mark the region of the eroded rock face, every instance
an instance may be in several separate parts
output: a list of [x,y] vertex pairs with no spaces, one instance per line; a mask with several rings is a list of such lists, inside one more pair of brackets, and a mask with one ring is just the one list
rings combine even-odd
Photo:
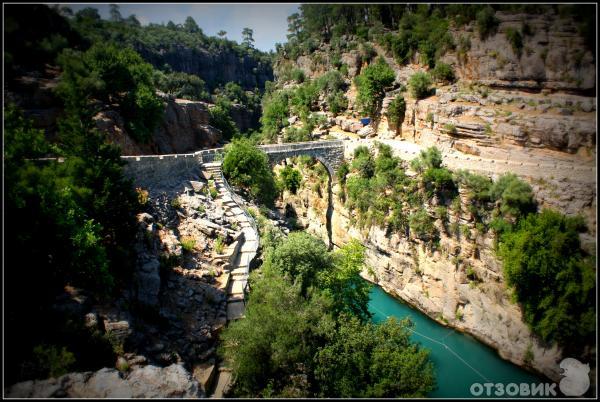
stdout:
[[146,60],[158,68],[162,68],[166,63],[170,65],[173,71],[178,71],[199,76],[209,85],[215,86],[219,83],[238,82],[245,90],[252,90],[256,88],[264,88],[265,81],[273,81],[273,74],[271,65],[246,55],[240,56],[232,49],[222,48],[213,52],[200,48],[190,48],[182,44],[171,48],[162,49],[157,52],[151,52],[142,45],[138,45],[135,50]]
[[[487,85],[509,88],[567,90],[572,91],[593,91],[596,85],[595,65],[593,55],[586,47],[574,20],[561,17],[550,10],[541,15],[515,14],[496,11],[496,17],[500,22],[496,33],[485,40],[481,41],[473,22],[469,27],[453,31],[454,39],[458,44],[461,36],[470,40],[471,45],[464,58],[459,58],[456,53],[449,53],[442,60],[455,63],[458,78],[468,80],[475,80]],[[528,24],[533,35],[523,35],[523,46],[520,52],[515,52],[505,33],[510,29],[521,31],[524,23]]]
[[112,368],[104,368],[96,372],[70,373],[55,379],[28,381],[15,384],[5,390],[7,398],[54,398],[58,397],[79,398],[195,398],[204,396],[198,383],[182,365],[174,364],[167,367],[146,366],[135,368],[126,375]]
[[141,144],[132,139],[125,129],[122,117],[115,111],[100,112],[95,118],[97,126],[100,130],[107,133],[109,141],[120,146],[124,155],[188,153],[203,148],[215,147],[222,139],[220,131],[209,124],[210,117],[208,104],[201,102],[166,98],[164,118],[153,134],[148,144]]

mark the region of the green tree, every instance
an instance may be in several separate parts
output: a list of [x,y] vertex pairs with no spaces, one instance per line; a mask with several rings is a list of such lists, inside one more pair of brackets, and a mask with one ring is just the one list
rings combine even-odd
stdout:
[[230,140],[239,135],[239,130],[231,116],[231,103],[226,99],[222,97],[219,97],[215,105],[209,109],[210,120],[210,124],[221,131],[224,140]]
[[520,220],[515,229],[502,234],[500,241],[499,254],[502,259],[508,285],[514,288],[517,301],[522,305],[525,320],[535,332],[548,342],[556,342],[570,350],[578,349],[594,338],[596,317],[595,284],[595,260],[586,256],[580,248],[579,231],[584,230],[583,219],[566,217],[554,211],[544,209],[540,214],[532,213]]
[[499,209],[502,214],[515,220],[522,216],[526,215],[527,213],[536,211],[536,205],[531,187],[525,182],[518,178],[515,174],[509,173],[505,173],[494,182],[490,189],[490,198],[499,205]]
[[430,87],[432,84],[430,77],[427,73],[423,72],[417,72],[410,77],[408,83],[410,90],[412,96],[417,99],[421,99],[429,96],[431,91]]
[[110,17],[111,21],[117,22],[121,22],[122,20],[123,19],[119,9],[120,8],[119,5],[115,4],[110,4]]
[[188,16],[185,21],[183,26],[185,31],[194,34],[198,33],[202,33],[202,31],[195,21],[191,16]]
[[243,29],[242,34],[243,40],[242,38],[242,43],[245,47],[249,49],[253,48],[254,43],[254,39],[253,37],[254,31],[247,27]]
[[432,77],[439,82],[444,82],[451,83],[455,80],[455,76],[453,68],[449,65],[445,63],[437,62],[435,66],[431,73]]
[[295,380],[305,377],[310,381],[312,377],[312,359],[326,335],[333,330],[334,322],[328,311],[331,301],[317,295],[307,300],[302,294],[298,286],[292,286],[280,276],[269,275],[256,281],[251,279],[252,289],[245,313],[245,318],[231,323],[221,335],[220,351],[234,372],[236,380],[234,391],[235,396],[256,397],[291,396],[302,397],[310,396],[310,382]]
[[405,116],[406,106],[404,98],[400,93],[392,101],[388,106],[387,117],[391,127],[398,131],[404,120]]
[[223,162],[223,171],[228,180],[233,184],[248,189],[251,195],[266,205],[272,205],[277,194],[274,176],[269,164],[268,156],[248,139],[244,138],[238,138],[226,146],[225,155]]
[[385,92],[385,88],[391,85],[395,79],[395,74],[383,58],[379,57],[374,63],[368,66],[362,71],[360,75],[355,78],[355,82],[358,92],[356,99],[363,113],[369,116],[373,116],[379,108]]
[[348,313],[364,321],[372,317],[368,309],[370,285],[359,275],[365,266],[365,247],[358,242],[357,240],[353,239],[332,254],[333,262],[332,268],[323,270],[318,274],[318,287],[324,290],[325,294],[330,295],[332,300],[336,301],[333,307],[334,314],[337,318],[340,314]]
[[57,92],[64,102],[69,113],[94,115],[98,111],[92,108],[92,100],[98,100],[107,105],[118,104],[118,109],[126,123],[126,127],[133,138],[141,142],[148,141],[157,125],[162,119],[164,108],[162,102],[155,93],[152,66],[144,61],[136,52],[128,48],[122,49],[110,44],[96,44],[84,53],[67,49],[59,57],[58,61],[63,71]]
[[301,183],[302,177],[299,171],[295,169],[288,165],[287,165],[281,170],[280,174],[283,185],[283,187],[289,191],[293,194],[295,194]]
[[414,325],[408,320],[399,322],[393,317],[378,325],[370,323],[363,324],[356,318],[350,316],[341,320],[334,338],[315,355],[316,364],[315,375],[319,383],[319,397],[362,398],[381,398],[426,397],[429,392],[434,389],[435,381],[433,366],[429,358],[429,352],[410,340],[410,330]]
[[476,17],[477,28],[478,28],[480,38],[485,39],[496,31],[499,21],[495,16],[495,12],[493,8],[489,5],[477,12]]
[[267,257],[266,264],[268,269],[272,269],[289,279],[291,283],[297,284],[301,290],[302,294],[306,294],[309,287],[317,285],[317,280],[319,272],[332,269],[333,261],[331,256],[327,251],[326,245],[320,240],[304,232],[296,232],[290,234],[288,238]]

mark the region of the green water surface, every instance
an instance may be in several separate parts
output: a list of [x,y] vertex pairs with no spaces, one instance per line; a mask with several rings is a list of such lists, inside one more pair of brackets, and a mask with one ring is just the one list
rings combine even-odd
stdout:
[[[431,359],[435,367],[437,385],[437,389],[430,393],[428,397],[449,398],[474,397],[470,392],[470,388],[473,383],[524,383],[545,383],[550,381],[533,374],[501,358],[496,351],[478,341],[472,337],[441,325],[419,311],[396,299],[387,294],[378,286],[373,285],[370,296],[369,308],[375,322],[385,320],[389,315],[400,319],[408,317],[415,323],[412,339],[418,342],[431,351]],[[485,393],[480,397],[485,397]]]

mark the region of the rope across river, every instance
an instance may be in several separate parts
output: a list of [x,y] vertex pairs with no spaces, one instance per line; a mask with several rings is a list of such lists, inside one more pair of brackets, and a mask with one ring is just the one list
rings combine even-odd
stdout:
[[[438,344],[442,346],[451,353],[483,379],[487,382],[491,382],[489,379],[468,363],[462,357],[446,344],[421,333],[411,328],[406,328],[411,332],[428,340],[434,343]],[[372,308],[387,318],[391,317],[382,311],[375,307],[370,307]],[[443,337],[444,340],[450,333]]]

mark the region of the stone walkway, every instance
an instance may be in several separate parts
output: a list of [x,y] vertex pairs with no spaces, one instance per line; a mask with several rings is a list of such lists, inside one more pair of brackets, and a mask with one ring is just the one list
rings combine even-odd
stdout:
[[[244,235],[242,244],[230,268],[227,288],[227,322],[243,318],[245,310],[245,291],[248,280],[250,263],[255,256],[259,245],[258,234],[250,219],[234,199],[235,195],[223,179],[221,172],[221,162],[203,164],[204,171],[210,174],[219,194],[216,200],[222,204],[226,216],[235,218]],[[225,367],[220,367],[217,376],[216,386],[211,398],[222,398],[228,389],[231,378],[230,370]]]

